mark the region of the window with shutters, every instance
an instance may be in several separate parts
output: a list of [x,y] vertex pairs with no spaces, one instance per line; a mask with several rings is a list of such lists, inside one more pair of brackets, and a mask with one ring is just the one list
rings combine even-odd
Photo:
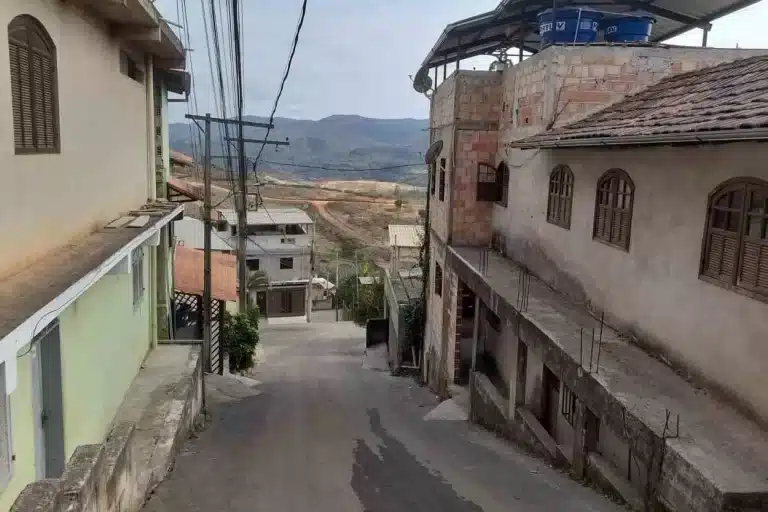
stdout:
[[723,184],[710,196],[702,260],[701,275],[727,287],[747,292],[764,300],[768,300],[768,182],[756,179],[734,179]]
[[502,162],[498,167],[496,173],[496,181],[500,188],[496,202],[501,206],[507,208],[509,188],[509,170],[506,163]]
[[605,173],[598,181],[594,225],[593,238],[626,251],[629,251],[634,197],[634,185],[630,177],[624,170],[614,169]]
[[574,176],[572,172],[568,166],[558,166],[551,173],[549,185],[547,213],[547,222],[562,227],[570,230],[572,205]]
[[56,68],[56,49],[46,30],[34,17],[23,15],[12,20],[8,27],[12,105],[16,154],[58,153],[60,145],[58,114],[58,98]]
[[500,199],[501,188],[497,182],[497,172],[495,167],[485,163],[480,163],[478,166],[477,185],[477,201],[495,202]]

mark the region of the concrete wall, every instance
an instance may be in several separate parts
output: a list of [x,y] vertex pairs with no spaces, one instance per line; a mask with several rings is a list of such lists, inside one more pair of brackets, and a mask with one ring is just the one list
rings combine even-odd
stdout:
[[[424,352],[425,363],[424,368],[425,373],[424,377],[432,388],[436,389],[447,385],[447,376],[440,370],[448,363],[443,362],[445,332],[444,327],[446,321],[444,312],[447,289],[445,281],[445,247],[433,233],[430,242],[430,271],[425,285],[427,289],[427,312],[428,316]],[[443,268],[443,295],[439,296],[435,294],[435,270],[437,263]]]
[[[732,177],[749,176],[768,179],[767,155],[762,145],[735,144],[714,147],[663,148],[605,151],[541,152],[511,181],[509,209],[496,208],[494,226],[506,233],[508,249],[514,258],[525,262],[535,273],[576,299],[587,300],[598,310],[604,310],[613,323],[636,334],[638,338],[730,392],[764,419],[768,419],[768,397],[761,386],[764,362],[768,357],[768,325],[764,320],[768,307],[765,303],[728,291],[699,279],[699,268],[708,196],[719,184]],[[596,183],[601,174],[612,167],[624,168],[633,179],[636,188],[630,250],[625,252],[595,241],[592,237]],[[546,223],[547,192],[549,171],[557,164],[569,164],[575,176],[572,225],[568,230]]]
[[6,35],[0,49],[0,84],[4,84],[0,98],[0,113],[5,121],[0,132],[0,167],[4,169],[4,184],[0,193],[0,238],[14,241],[0,249],[0,273],[6,273],[53,248],[64,244],[74,236],[112,219],[119,213],[143,204],[147,197],[147,131],[145,86],[119,73],[119,42],[109,36],[107,26],[77,11],[71,4],[52,0],[4,0],[0,6],[0,27],[4,28],[19,14],[31,14],[44,25],[57,47],[59,107],[61,154],[41,155],[15,155],[11,114],[10,69]]
[[133,305],[132,276],[128,274],[105,276],[60,315],[60,320],[65,441],[65,452],[68,459],[78,445],[98,443],[102,441],[123,398],[150,348],[150,313],[151,301],[149,265],[149,254],[155,249],[145,246],[144,281],[147,286],[143,299],[137,306]]
[[[251,255],[248,259],[259,259],[260,270],[266,272],[270,282],[281,282],[304,279],[305,280],[310,279],[311,275],[310,249],[308,247],[302,255],[301,251],[283,254],[269,254]],[[293,259],[293,269],[280,269],[280,259],[284,257]]]

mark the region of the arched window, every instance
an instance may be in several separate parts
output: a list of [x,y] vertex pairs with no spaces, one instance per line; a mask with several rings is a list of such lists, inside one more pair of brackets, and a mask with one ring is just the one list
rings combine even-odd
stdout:
[[624,170],[614,169],[605,173],[598,181],[597,189],[593,238],[625,250],[629,249],[631,234],[631,229],[634,195],[634,185],[630,177]]
[[730,180],[721,185],[710,195],[702,261],[701,274],[729,286],[759,294],[768,298],[768,181],[747,178]]
[[497,183],[500,189],[498,198],[496,202],[503,207],[507,207],[508,202],[509,182],[509,169],[505,162],[502,161],[497,168]]
[[8,26],[10,61],[10,69],[15,147],[16,154],[43,153],[53,153],[59,151],[58,101],[57,94],[56,59],[56,50],[52,40],[43,26],[34,17],[23,15],[13,19]]
[[550,176],[547,212],[547,222],[560,226],[566,229],[570,229],[572,206],[574,177],[571,170],[568,166],[563,165],[555,167]]

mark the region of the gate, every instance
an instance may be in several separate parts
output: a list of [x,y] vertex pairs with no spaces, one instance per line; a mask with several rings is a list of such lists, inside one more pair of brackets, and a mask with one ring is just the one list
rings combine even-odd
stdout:
[[[187,340],[201,340],[203,336],[203,319],[202,296],[175,291],[174,296],[174,331],[176,339]],[[205,372],[223,374],[223,362],[222,335],[223,317],[225,309],[220,301],[213,299],[211,303],[211,342],[209,359],[205,364]]]
[[223,375],[223,351],[221,345],[224,309],[222,302],[217,300],[212,300],[211,307],[211,338],[210,351],[209,372]]

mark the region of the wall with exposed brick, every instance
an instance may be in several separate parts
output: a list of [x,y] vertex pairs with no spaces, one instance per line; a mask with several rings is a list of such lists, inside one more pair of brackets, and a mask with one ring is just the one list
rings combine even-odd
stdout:
[[[632,333],[643,343],[716,386],[764,420],[768,422],[768,396],[764,391],[764,361],[768,360],[768,325],[765,321],[768,304],[703,281],[698,277],[709,194],[729,178],[749,176],[768,180],[768,153],[764,145],[742,143],[703,147],[655,147],[618,150],[510,151],[508,158],[522,167],[511,172],[509,208],[495,208],[494,227],[504,232],[510,257],[527,265],[536,274],[577,301],[589,302],[595,310],[606,312],[606,318],[619,329]],[[597,180],[610,168],[623,168],[634,181],[635,193],[629,252],[592,240]],[[549,174],[559,164],[569,165],[575,179],[570,230],[546,222]]]
[[[428,279],[426,283],[427,309],[427,325],[425,338],[423,376],[428,385],[436,391],[447,387],[446,377],[441,371],[445,363],[443,362],[444,298],[446,294],[445,285],[445,246],[432,232],[430,240],[430,270]],[[441,297],[435,293],[435,269],[438,264],[443,270],[443,292]]]
[[[435,185],[434,193],[430,198],[430,229],[444,242],[448,240],[449,209],[451,195],[450,191],[450,187],[453,165],[453,152],[454,136],[455,130],[453,125],[448,125],[433,131],[433,140],[437,141],[442,140],[444,144],[442,152],[438,155],[434,173]],[[444,199],[440,201],[440,177],[441,163],[445,161],[445,186]]]
[[625,46],[552,46],[504,72],[501,117],[502,144],[536,134],[552,126],[561,126],[595,112],[672,74],[691,71],[728,61],[766,53],[766,50]]

